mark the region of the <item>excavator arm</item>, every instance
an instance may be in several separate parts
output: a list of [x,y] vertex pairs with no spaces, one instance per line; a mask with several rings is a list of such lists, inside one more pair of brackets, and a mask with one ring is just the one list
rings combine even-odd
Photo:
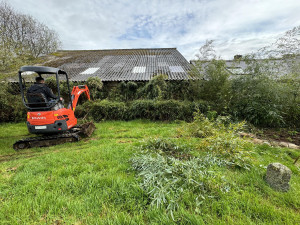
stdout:
[[81,94],[85,93],[86,98],[89,100],[90,100],[90,95],[89,90],[87,86],[88,85],[77,85],[79,86],[74,86],[72,91],[71,93],[72,105],[69,107],[73,107],[71,108],[74,112],[77,105],[79,98]]

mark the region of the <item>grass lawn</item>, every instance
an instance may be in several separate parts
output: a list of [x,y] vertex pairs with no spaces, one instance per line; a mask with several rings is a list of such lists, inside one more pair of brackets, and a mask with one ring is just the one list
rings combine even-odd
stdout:
[[[191,193],[188,198],[179,203],[179,208],[171,216],[167,209],[162,207],[158,208],[150,204],[149,194],[140,187],[141,179],[136,177],[136,173],[132,168],[130,160],[136,152],[141,141],[150,138],[170,138],[181,144],[188,144],[192,146],[197,143],[200,139],[182,137],[178,136],[178,130],[184,123],[171,123],[136,120],[128,122],[118,121],[109,121],[96,124],[97,128],[92,137],[76,143],[69,143],[52,147],[32,149],[16,152],[11,148],[14,142],[28,135],[25,123],[5,124],[0,124],[0,224],[300,224],[300,172],[299,165],[293,165],[294,158],[300,154],[299,150],[293,150],[285,148],[275,148],[264,145],[253,146],[252,161],[254,166],[249,170],[224,167],[217,169],[223,180],[230,184],[231,188],[228,192],[220,192],[217,197],[205,197],[200,204],[194,204],[195,195]],[[293,173],[290,183],[291,187],[289,192],[285,193],[273,191],[265,182],[264,177],[267,165],[273,162],[279,162],[289,167]],[[195,148],[191,154],[200,155]],[[214,183],[216,189],[223,184]]]

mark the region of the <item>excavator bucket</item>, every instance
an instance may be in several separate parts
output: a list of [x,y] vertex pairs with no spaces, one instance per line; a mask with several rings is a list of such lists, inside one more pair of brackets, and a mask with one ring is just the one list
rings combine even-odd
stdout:
[[79,136],[80,135],[82,137],[90,137],[96,128],[93,122],[87,122],[87,123],[80,125],[79,124],[80,130]]

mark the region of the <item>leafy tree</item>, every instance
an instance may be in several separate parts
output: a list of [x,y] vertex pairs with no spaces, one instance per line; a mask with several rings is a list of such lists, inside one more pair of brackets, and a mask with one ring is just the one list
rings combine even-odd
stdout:
[[215,52],[212,39],[206,42],[200,49],[198,55],[196,55],[198,59],[195,64],[190,74],[193,79],[190,82],[190,90],[195,99],[200,99],[212,102],[213,103],[218,106],[218,110],[221,111],[224,109],[227,109],[230,99],[231,85],[229,78],[229,73],[226,69],[225,61],[217,58]]
[[91,98],[94,100],[99,96],[99,93],[103,87],[103,83],[100,78],[96,77],[89,77],[86,82],[87,85],[90,91]]
[[199,60],[204,61],[210,60],[212,59],[216,59],[216,55],[214,46],[213,44],[214,40],[206,40],[205,44],[204,45],[200,47],[199,52],[199,54],[196,54],[196,56]]
[[56,51],[60,47],[60,42],[58,36],[56,32],[50,29],[45,25],[39,22],[31,16],[22,14],[16,11],[9,5],[3,0],[0,4],[0,66],[1,70],[9,69],[12,67],[19,67],[19,64],[25,61]]

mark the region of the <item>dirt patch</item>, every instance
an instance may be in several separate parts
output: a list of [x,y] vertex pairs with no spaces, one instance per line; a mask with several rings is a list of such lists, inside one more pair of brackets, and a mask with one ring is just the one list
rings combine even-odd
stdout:
[[281,129],[263,129],[256,133],[256,136],[261,139],[264,139],[272,141],[283,142],[289,142],[297,145],[300,146],[300,132],[294,131],[295,130]]
[[31,158],[39,155],[41,154],[33,154],[35,153],[29,154],[27,152],[26,156],[25,154],[19,155],[21,154],[8,155],[4,155],[0,157],[0,163],[5,162],[16,160],[20,159]]
[[132,141],[130,140],[121,140],[117,141],[117,143],[132,143]]
[[127,129],[121,129],[116,131],[118,133],[128,132],[127,131],[129,130]]
[[13,167],[12,168],[8,168],[7,167],[6,172],[12,172],[16,171],[18,167]]

